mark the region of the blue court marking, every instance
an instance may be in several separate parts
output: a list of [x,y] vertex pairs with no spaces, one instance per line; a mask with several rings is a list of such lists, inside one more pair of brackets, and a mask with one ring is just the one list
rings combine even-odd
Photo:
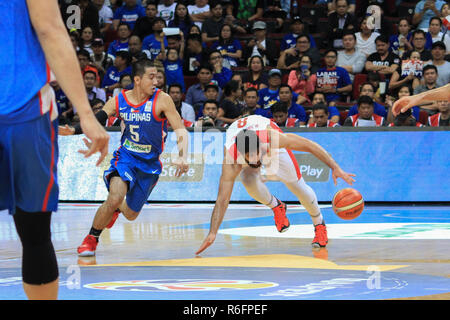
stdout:
[[[410,206],[402,207],[366,206],[360,216],[353,220],[344,220],[340,218],[333,212],[332,208],[321,208],[324,219],[327,224],[338,223],[380,223],[429,223],[442,222],[440,223],[450,222],[450,206],[427,207],[425,206],[416,207]],[[273,216],[269,214],[272,213],[268,208],[268,215],[263,217],[247,218],[241,219],[239,218],[227,221],[225,219],[220,227],[224,229],[232,228],[266,226],[274,224]],[[292,225],[301,224],[311,224],[311,219],[306,211],[297,212],[290,212],[288,204],[287,215]],[[208,223],[188,226],[183,226],[183,228],[205,229],[209,229],[210,224]]]
[[[79,290],[75,287],[68,288],[67,284],[69,276],[64,269],[60,268],[60,280],[59,299],[66,300],[345,300],[371,300],[401,298],[447,293],[450,287],[450,278],[389,272],[371,273],[363,271],[303,269],[243,268],[237,267],[82,267],[80,274],[81,285]],[[8,278],[20,276],[20,269],[0,269],[0,300],[26,299],[20,280],[8,282]],[[219,281],[236,281],[223,287],[213,285],[204,289],[198,287],[194,290],[183,288],[183,283],[190,282]],[[120,290],[106,290],[119,281],[130,281],[141,280],[135,284],[122,285]],[[102,289],[92,289],[84,286],[103,282]],[[163,290],[160,285],[170,286],[172,291]],[[267,284],[265,288],[256,287],[261,284]],[[250,289],[246,288],[249,282]]]

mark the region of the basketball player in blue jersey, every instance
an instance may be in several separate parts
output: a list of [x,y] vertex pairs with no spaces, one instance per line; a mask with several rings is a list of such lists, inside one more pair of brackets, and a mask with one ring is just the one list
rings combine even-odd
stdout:
[[101,152],[97,165],[101,162],[108,153],[109,136],[96,119],[89,104],[80,71],[78,61],[61,17],[57,1],[53,0],[16,0],[14,1],[2,1],[0,5],[0,29],[4,31],[0,45],[0,80],[2,84],[0,88],[0,210],[7,209],[13,218],[22,246],[22,277],[24,291],[29,299],[57,299],[59,275],[57,261],[51,238],[51,216],[53,211],[57,211],[58,199],[57,167],[58,151],[56,131],[58,112],[54,94],[48,83],[55,77],[63,91],[76,107],[80,116],[81,126],[91,142],[88,141],[89,149],[79,151],[87,157],[97,152]]
[[[109,116],[117,116],[123,121],[125,128],[122,134],[120,147],[114,152],[110,168],[104,172],[104,180],[109,192],[107,199],[97,210],[91,229],[78,250],[79,256],[94,256],[100,235],[104,228],[111,228],[120,212],[130,221],[136,219],[157,182],[162,169],[162,164],[159,159],[164,147],[164,143],[167,136],[167,123],[169,121],[176,134],[179,157],[172,162],[177,166],[176,177],[180,176],[188,170],[187,159],[187,149],[188,135],[171,97],[156,87],[157,83],[156,76],[157,70],[152,61],[146,59],[137,61],[133,66],[132,76],[134,83],[133,90],[124,90],[117,96],[110,99],[96,116],[100,123],[105,123]],[[77,126],[73,128],[66,125],[58,131],[63,135],[78,134],[82,133],[81,127]]]

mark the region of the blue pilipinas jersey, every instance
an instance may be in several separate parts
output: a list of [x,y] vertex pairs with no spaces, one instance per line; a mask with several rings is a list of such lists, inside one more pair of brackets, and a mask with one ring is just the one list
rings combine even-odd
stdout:
[[[44,53],[31,23],[26,0],[15,0],[13,1],[0,1],[0,30],[2,30],[2,40],[0,44],[0,80],[2,84],[0,93],[0,123],[10,124],[24,122],[38,118],[50,110],[52,90],[45,88],[45,92],[40,92],[50,79],[50,71],[47,65]],[[55,104],[54,109],[58,109]]]
[[131,157],[139,161],[136,165],[142,171],[154,174],[160,174],[162,169],[162,165],[158,158],[163,151],[164,145],[167,135],[167,123],[166,119],[160,119],[155,113],[155,107],[158,96],[162,90],[157,89],[151,98],[139,105],[134,105],[127,100],[124,89],[116,98],[116,105],[118,117],[124,122],[125,126],[121,139],[121,146],[116,155],[120,162],[120,157]]

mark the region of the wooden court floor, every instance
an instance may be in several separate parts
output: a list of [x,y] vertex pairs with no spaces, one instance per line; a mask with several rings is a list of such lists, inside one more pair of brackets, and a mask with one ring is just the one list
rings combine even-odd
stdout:
[[[361,216],[351,221],[344,221],[335,216],[329,205],[322,205],[322,211],[328,228],[329,242],[327,248],[318,250],[311,247],[313,228],[309,215],[300,205],[288,205],[288,216],[292,225],[287,232],[280,234],[275,229],[272,212],[263,206],[251,204],[232,204],[228,210],[215,243],[199,256],[194,255],[208,232],[213,204],[147,204],[137,219],[131,222],[120,216],[113,228],[103,231],[95,258],[78,258],[76,250],[89,230],[98,204],[61,204],[58,212],[52,217],[52,236],[60,270],[60,299],[75,300],[93,299],[164,300],[196,299],[203,300],[225,299],[274,300],[282,299],[315,300],[450,299],[450,206],[367,206]],[[21,285],[21,249],[12,218],[5,212],[0,212],[0,300],[25,299]]]

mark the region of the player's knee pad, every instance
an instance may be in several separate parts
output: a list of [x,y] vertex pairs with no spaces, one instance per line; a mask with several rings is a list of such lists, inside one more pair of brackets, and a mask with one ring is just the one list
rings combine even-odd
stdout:
[[24,283],[36,285],[45,284],[56,280],[59,276],[56,257],[51,238],[50,224],[51,218],[51,212],[26,212],[17,207],[14,217],[16,228],[23,247],[22,262],[22,275]]

